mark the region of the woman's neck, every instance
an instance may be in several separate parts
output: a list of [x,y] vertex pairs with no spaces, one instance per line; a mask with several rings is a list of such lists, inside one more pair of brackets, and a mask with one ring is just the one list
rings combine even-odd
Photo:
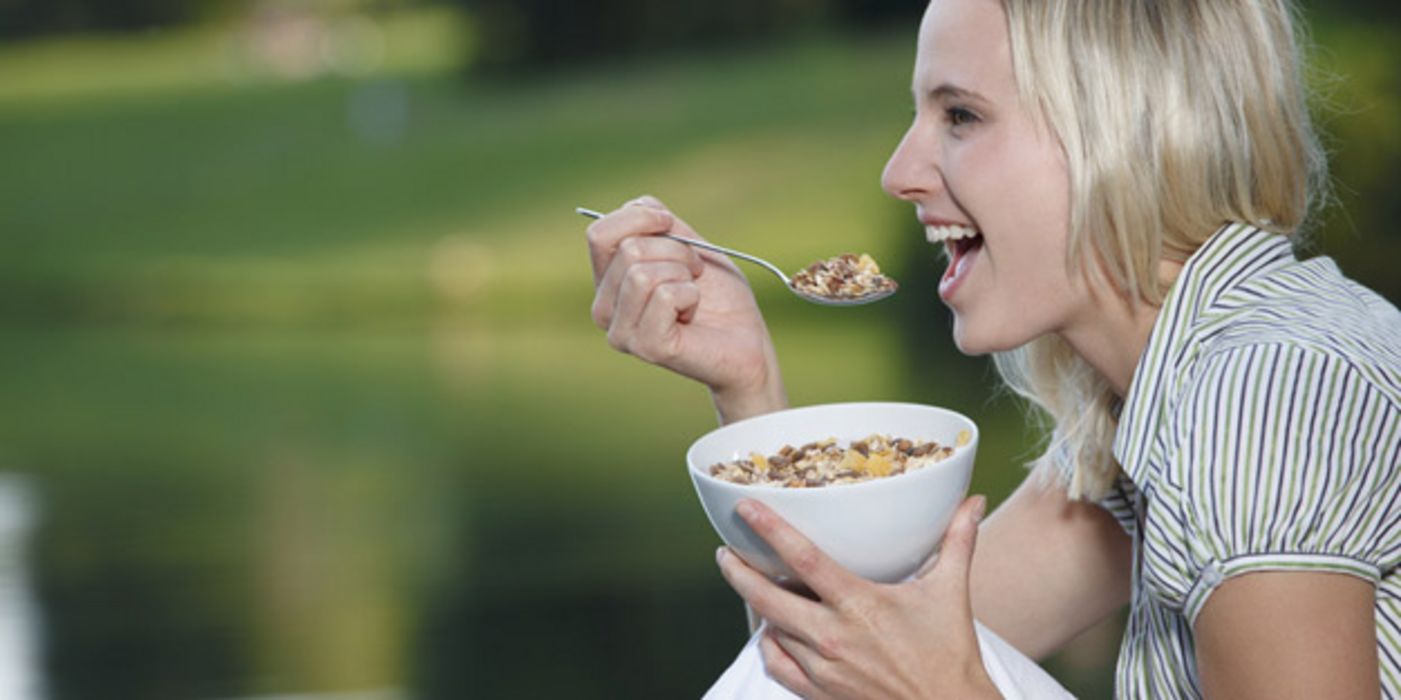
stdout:
[[[1112,298],[1108,295],[1093,296],[1094,302],[1081,319],[1062,330],[1061,335],[1089,365],[1107,380],[1114,393],[1121,399],[1125,397],[1132,382],[1135,371],[1150,337],[1161,308],[1136,297],[1128,302],[1120,298]],[[1182,270],[1181,263],[1163,262],[1159,268],[1160,280],[1167,289]]]

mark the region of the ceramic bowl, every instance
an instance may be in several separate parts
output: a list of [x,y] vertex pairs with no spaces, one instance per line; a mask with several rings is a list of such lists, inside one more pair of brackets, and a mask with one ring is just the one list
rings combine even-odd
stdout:
[[[742,499],[754,499],[767,505],[844,567],[871,580],[890,583],[907,578],[934,552],[959,503],[966,496],[979,438],[977,426],[966,416],[944,408],[908,403],[842,403],[809,406],[779,411],[723,426],[698,439],[687,452],[688,469],[704,509],[721,539],[753,567],[775,579],[793,579],[793,573],[734,511]],[[835,436],[841,446],[879,432],[894,438],[933,440],[953,447],[964,430],[969,438],[946,459],[906,473],[863,482],[804,488],[737,484],[710,476],[710,466],[758,452],[770,456],[786,445],[799,446]]]

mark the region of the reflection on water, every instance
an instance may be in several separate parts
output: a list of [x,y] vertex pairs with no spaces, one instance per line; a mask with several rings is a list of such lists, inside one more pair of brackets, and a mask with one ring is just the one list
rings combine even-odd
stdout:
[[30,536],[36,516],[35,499],[29,481],[17,476],[0,474],[0,698],[15,700],[39,700],[44,694],[39,673],[36,610],[33,600],[28,566]]

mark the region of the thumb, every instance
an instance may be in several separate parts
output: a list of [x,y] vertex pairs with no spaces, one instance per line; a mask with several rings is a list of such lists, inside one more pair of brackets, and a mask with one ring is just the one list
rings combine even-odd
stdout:
[[945,533],[938,551],[921,569],[915,576],[922,579],[942,579],[955,582],[960,586],[966,586],[976,543],[979,525],[986,509],[986,496],[978,495],[967,499],[960,505]]

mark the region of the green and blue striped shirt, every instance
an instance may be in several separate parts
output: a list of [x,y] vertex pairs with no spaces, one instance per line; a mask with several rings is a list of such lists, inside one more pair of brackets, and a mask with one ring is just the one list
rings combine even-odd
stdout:
[[1113,450],[1124,474],[1103,503],[1135,541],[1132,606],[1117,668],[1116,695],[1126,698],[1199,698],[1192,624],[1214,589],[1226,578],[1257,570],[1338,571],[1376,585],[1375,613],[1383,696],[1401,699],[1401,419],[1401,313],[1383,298],[1344,277],[1329,258],[1297,261],[1288,238],[1235,223],[1216,233],[1189,259],[1165,301],[1123,403]]

